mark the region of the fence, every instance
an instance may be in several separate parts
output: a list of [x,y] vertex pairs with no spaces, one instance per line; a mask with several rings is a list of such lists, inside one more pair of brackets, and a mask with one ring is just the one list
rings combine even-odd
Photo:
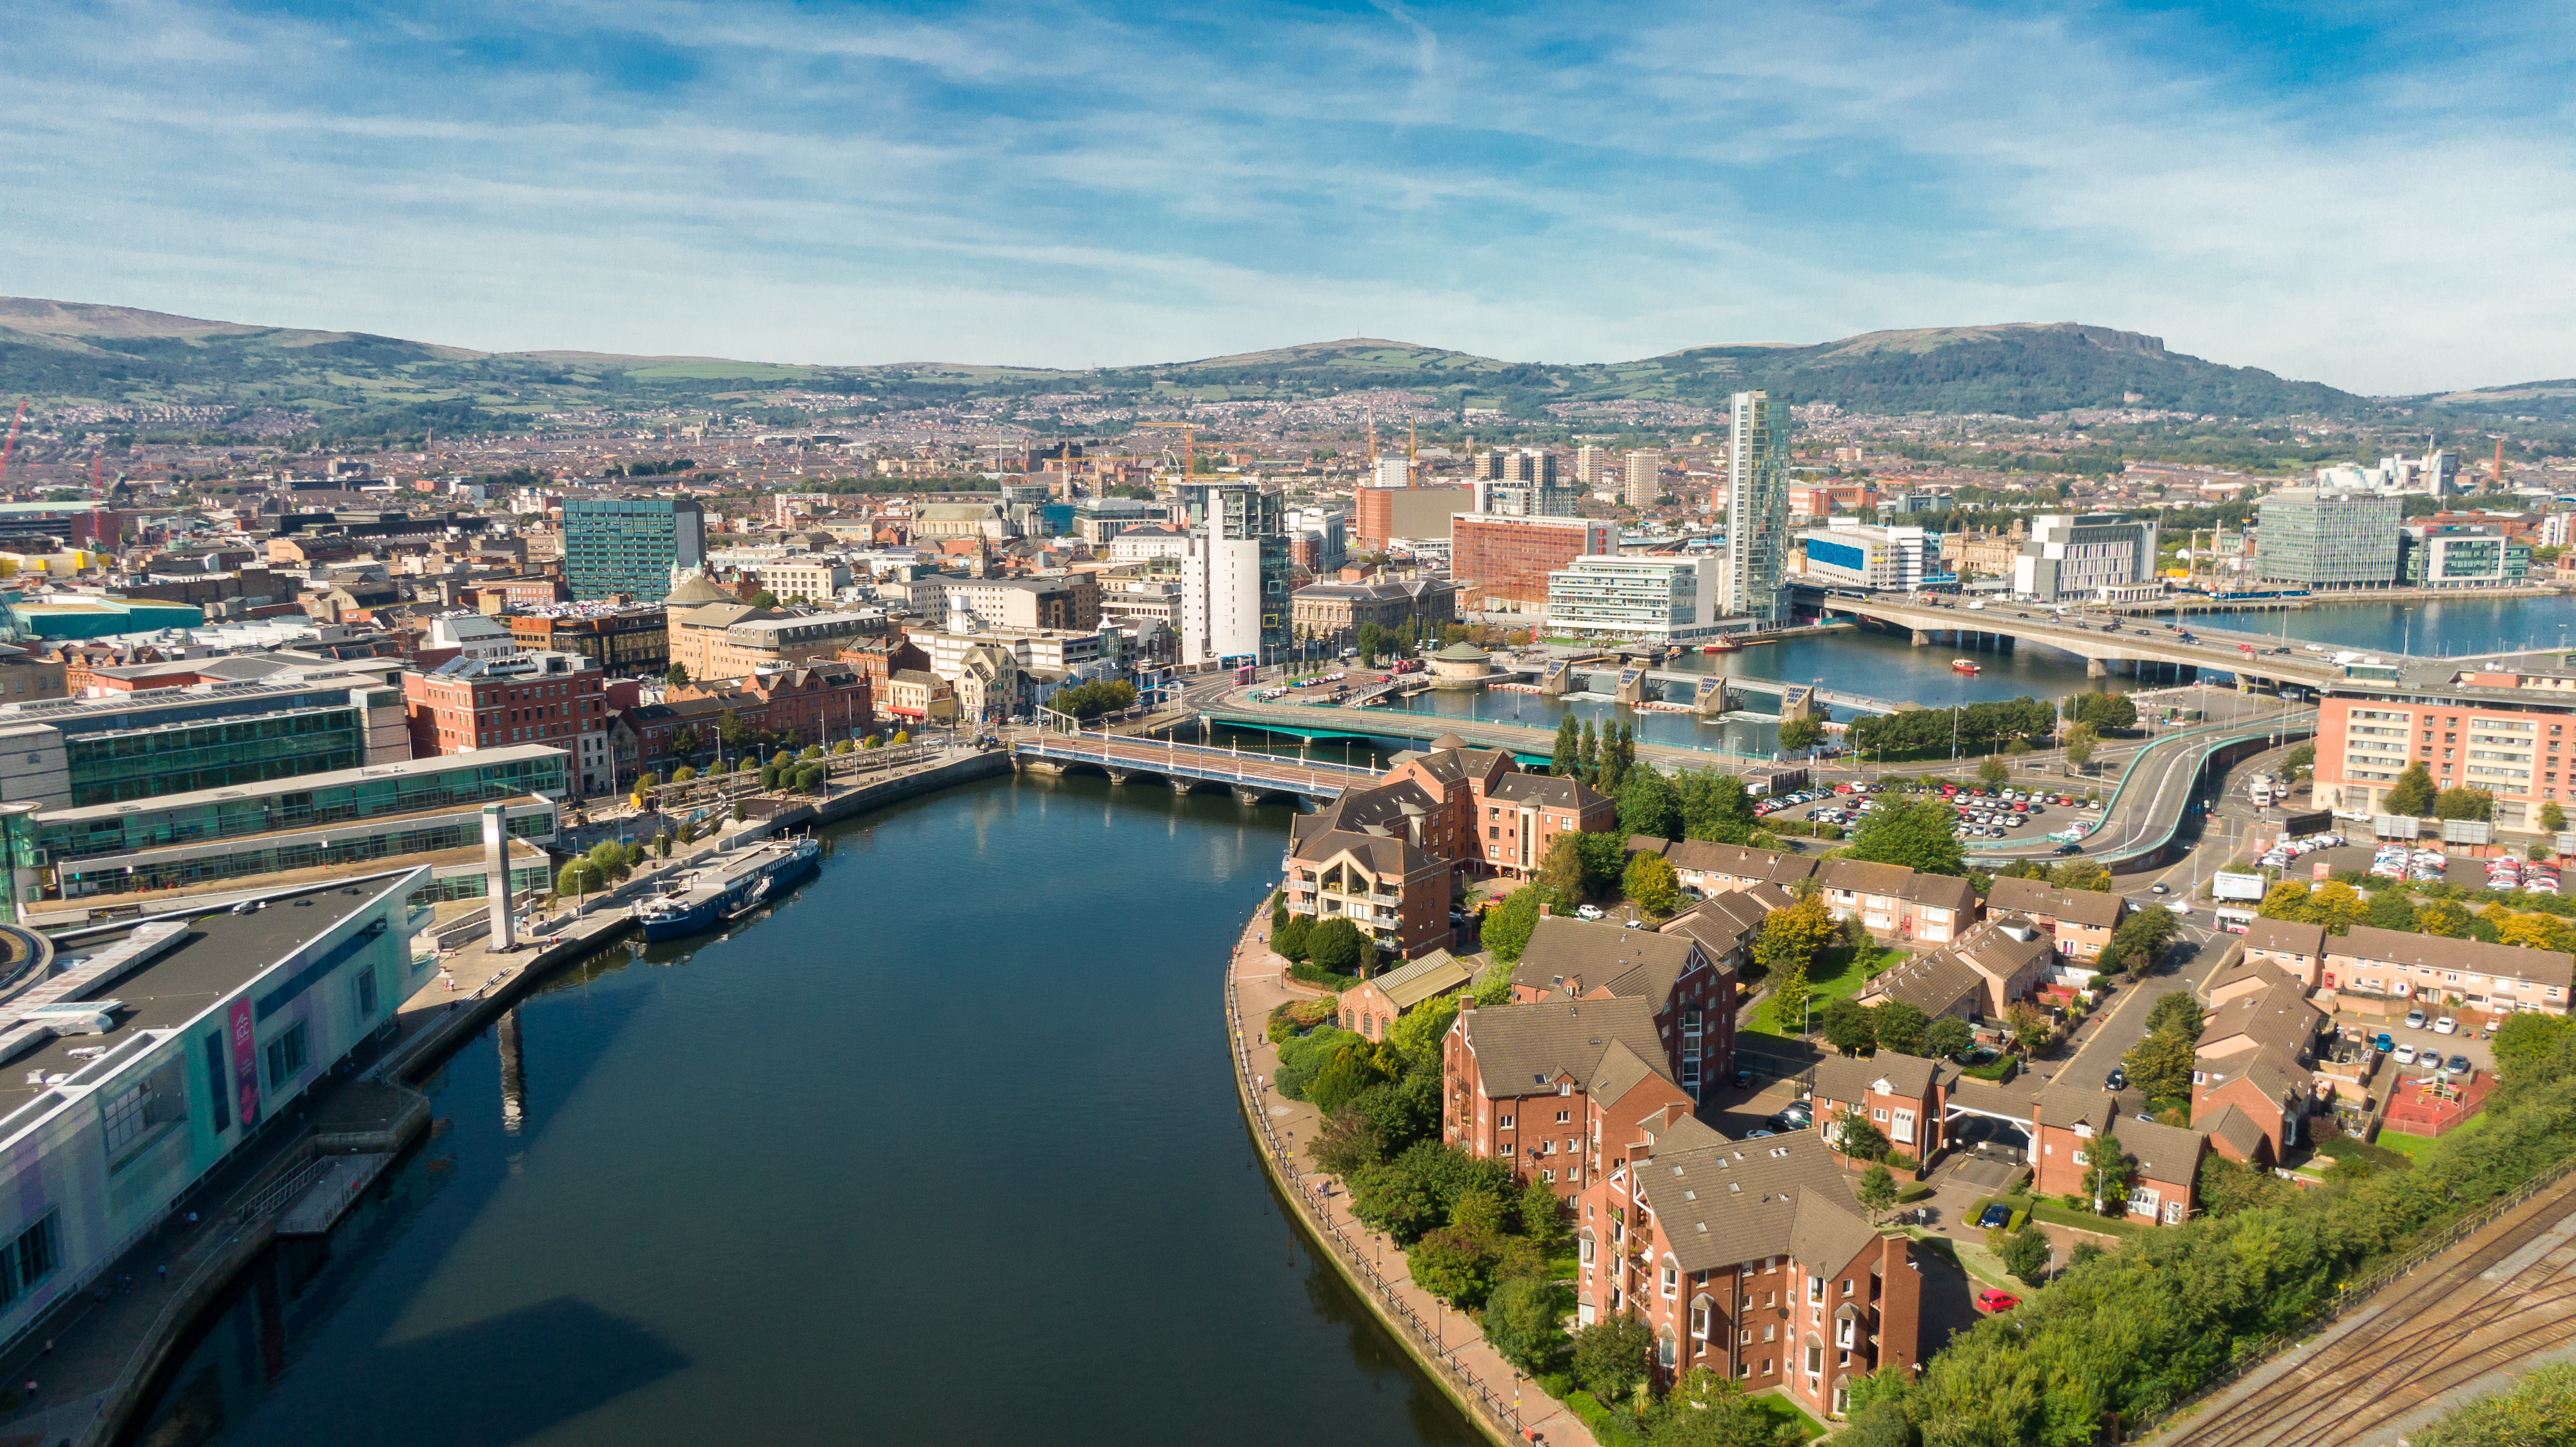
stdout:
[[2416,1245],[2404,1255],[2340,1286],[2334,1296],[2313,1310],[2297,1327],[2237,1345],[2227,1367],[2202,1384],[2192,1395],[2139,1423],[2120,1440],[2145,1441],[2179,1416],[2263,1366],[2274,1357],[2367,1301],[2383,1288],[2410,1277],[2433,1260],[2576,1171],[2576,1158],[2568,1159],[2534,1177],[2516,1190],[2461,1218]]
[[[1442,1323],[1426,1324],[1324,1207],[1320,1189],[1302,1180],[1291,1156],[1277,1136],[1266,1112],[1259,1108],[1260,1094],[1252,1068],[1251,1045],[1230,968],[1225,991],[1239,1085],[1247,1112],[1277,1168],[1277,1177],[1289,1190],[1314,1238],[1328,1244],[1353,1278],[1363,1283],[1382,1319],[1399,1327],[1423,1349],[1419,1355],[1428,1359],[1465,1402],[1501,1434],[1523,1436],[1522,1422],[1511,1398],[1497,1395],[1485,1381],[1450,1355]],[[1461,1334],[1469,1330],[1467,1319],[1462,1315]]]

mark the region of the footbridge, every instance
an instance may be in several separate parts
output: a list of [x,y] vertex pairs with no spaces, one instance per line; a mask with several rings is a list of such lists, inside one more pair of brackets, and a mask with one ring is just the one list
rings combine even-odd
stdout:
[[1076,769],[1102,772],[1116,785],[1144,776],[1164,781],[1178,794],[1211,785],[1229,789],[1241,803],[1251,804],[1270,796],[1329,799],[1351,785],[1372,783],[1379,775],[1373,768],[1282,758],[1262,753],[1100,733],[1046,733],[1018,739],[1010,745],[1014,769],[1059,774]]
[[1600,693],[1630,704],[1648,696],[1645,685],[1654,685],[1664,701],[1696,704],[1705,712],[1725,711],[1708,700],[1707,695],[1718,688],[1733,694],[1757,693],[1776,700],[1795,696],[1853,713],[1885,715],[1916,706],[1846,691],[1738,675],[1655,668],[1633,662],[1576,659],[1572,660],[1514,661],[1502,666],[1520,679],[1547,686],[1552,679],[1585,692]]
[[[1204,723],[1261,730],[1304,739],[1427,741],[1443,735],[1455,735],[1470,747],[1509,751],[1524,765],[1543,768],[1553,760],[1555,729],[1494,720],[1463,719],[1449,715],[1381,707],[1366,708],[1253,703],[1231,698],[1203,709],[1199,716]],[[1734,752],[1721,747],[1676,746],[1639,740],[1637,754],[1665,765],[1667,770],[1698,769],[1723,764],[1773,766],[1775,755]]]
[[2011,647],[2019,643],[2039,644],[2084,658],[2090,676],[2101,677],[2170,668],[2223,672],[2259,687],[2293,686],[2318,691],[2344,681],[2343,668],[2320,655],[2233,639],[2184,642],[2179,633],[2104,616],[2098,623],[2037,610],[2036,606],[1997,602],[1978,608],[1948,601],[1830,592],[1816,602],[1821,615],[1874,622],[1890,630],[1905,629],[1918,647],[1941,644],[1967,650]]

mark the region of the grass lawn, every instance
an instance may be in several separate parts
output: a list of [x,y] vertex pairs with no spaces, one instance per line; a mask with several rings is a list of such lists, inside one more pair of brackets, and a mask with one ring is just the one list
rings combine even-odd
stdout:
[[[1819,1019],[1825,1002],[1833,998],[1852,998],[1869,978],[1908,957],[1908,951],[1891,947],[1873,947],[1857,952],[1846,946],[1837,946],[1821,955],[1808,976],[1811,990],[1810,1024]],[[1791,1035],[1797,1022],[1791,1021],[1785,1030],[1773,1017],[1774,1000],[1766,1000],[1756,1013],[1751,1029],[1776,1035]]]
[[1811,1441],[1824,1435],[1826,1427],[1784,1396],[1773,1392],[1751,1397],[1751,1403],[1776,1423],[1790,1427],[1798,1432],[1801,1440]]
[[[2436,1138],[2410,1134],[2383,1127],[2376,1140],[2375,1145],[2411,1158],[2420,1158],[2436,1144]],[[2483,1129],[2489,1119],[2488,1113],[2482,1112],[2471,1116],[2449,1132],[2445,1138],[2455,1137]]]

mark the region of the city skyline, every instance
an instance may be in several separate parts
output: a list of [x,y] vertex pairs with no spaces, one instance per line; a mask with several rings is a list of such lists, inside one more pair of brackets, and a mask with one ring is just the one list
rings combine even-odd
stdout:
[[1344,335],[1399,337],[1493,356],[1591,362],[1725,342],[1806,341],[1914,326],[2074,320],[2159,334],[2176,350],[2367,392],[2401,393],[2559,377],[2576,285],[2557,266],[2571,156],[2551,118],[2574,34],[2562,16],[2476,7],[2431,16],[2367,11],[2001,14],[1954,6],[1860,16],[1788,5],[1718,16],[1645,6],[1608,18],[1479,8],[1257,9],[1220,18],[993,4],[900,18],[878,10],[668,6],[618,15],[550,5],[348,18],[172,2],[103,12],[36,4],[1,67],[14,293],[423,338],[496,350],[551,347],[837,363],[955,360],[1070,366],[1212,356]]

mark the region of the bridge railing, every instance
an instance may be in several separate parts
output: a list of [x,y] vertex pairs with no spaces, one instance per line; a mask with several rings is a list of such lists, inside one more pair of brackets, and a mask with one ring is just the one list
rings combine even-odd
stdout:
[[1070,735],[1047,733],[1014,745],[1019,751],[1056,760],[1092,763],[1102,767],[1286,789],[1320,796],[1334,794],[1356,782],[1375,779],[1376,771],[1365,767],[1287,759],[1267,754],[1166,741],[1156,743],[1109,735]]

